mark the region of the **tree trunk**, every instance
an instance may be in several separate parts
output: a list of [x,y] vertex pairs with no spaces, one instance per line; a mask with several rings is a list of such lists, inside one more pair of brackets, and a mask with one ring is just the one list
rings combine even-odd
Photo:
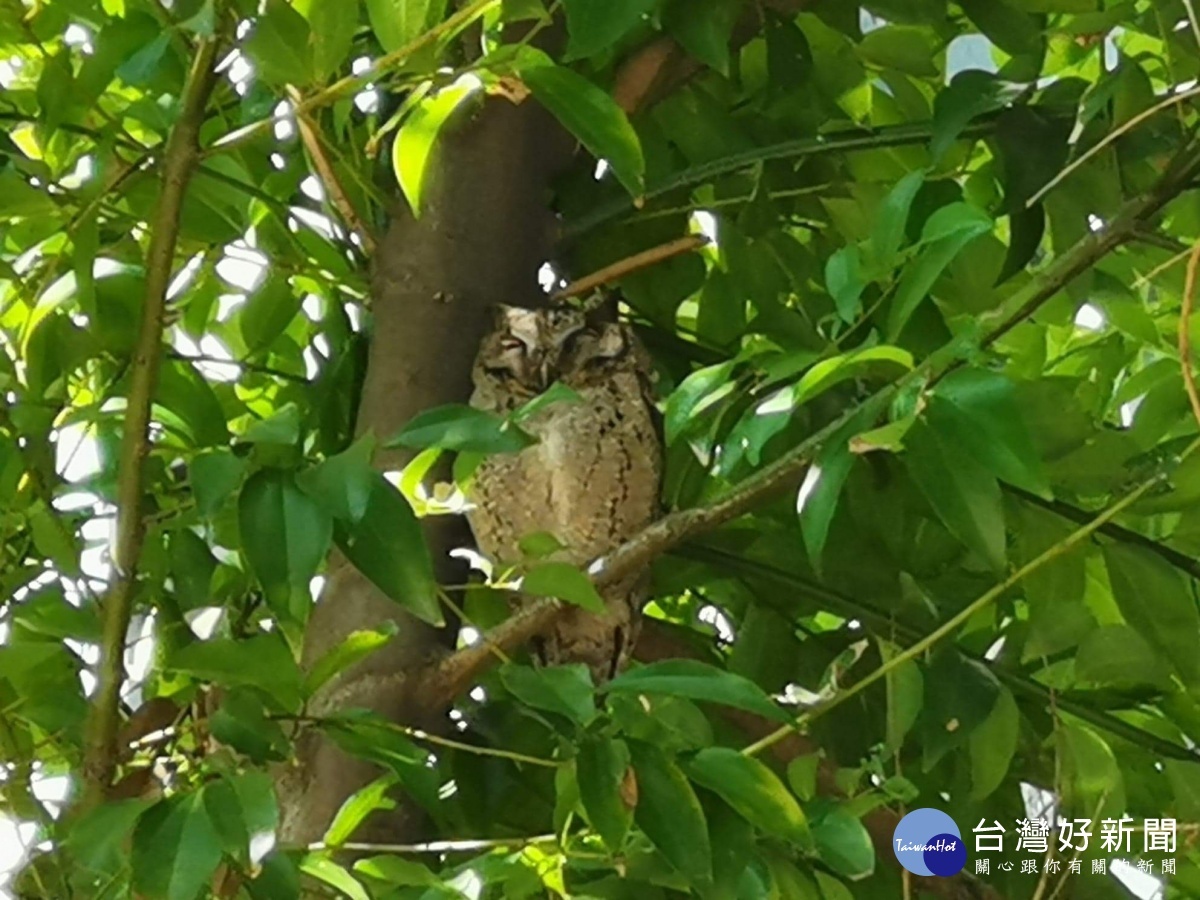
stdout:
[[[420,410],[469,399],[471,363],[495,302],[535,306],[541,299],[537,271],[552,256],[556,227],[548,202],[553,179],[569,159],[574,144],[547,113],[530,100],[516,106],[505,98],[489,97],[460,110],[461,118],[443,131],[426,180],[422,215],[416,219],[406,207],[398,208],[375,256],[372,341],[358,423],[360,432],[373,432],[382,442]],[[445,710],[432,707],[420,682],[421,669],[445,653],[453,634],[441,633],[406,614],[342,559],[331,560],[327,584],[308,624],[304,660],[306,667],[353,631],[396,621],[400,631],[391,644],[325,686],[309,707],[313,716],[351,708],[369,708],[395,721],[435,731],[442,728]],[[298,745],[298,763],[280,776],[281,842],[317,842],[345,798],[380,774],[371,763],[349,757],[315,733]],[[462,517],[427,518],[425,531],[439,582],[463,582],[465,574],[447,552],[470,541]],[[411,809],[368,822],[358,837],[368,841],[401,841],[416,838],[421,822]],[[384,470],[399,469],[412,453],[394,449],[378,453],[377,464]],[[406,679],[395,679],[398,672],[413,673]]]

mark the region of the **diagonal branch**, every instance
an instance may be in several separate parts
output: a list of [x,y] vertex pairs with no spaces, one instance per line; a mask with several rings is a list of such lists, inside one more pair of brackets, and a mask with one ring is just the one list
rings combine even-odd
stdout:
[[119,462],[117,496],[118,520],[113,556],[114,580],[103,604],[103,627],[97,689],[90,712],[84,762],[85,804],[100,801],[111,782],[118,756],[119,699],[124,672],[123,657],[145,531],[142,509],[144,489],[144,462],[150,448],[149,427],[163,345],[166,295],[171,278],[185,192],[199,158],[199,134],[207,103],[216,81],[215,65],[219,36],[200,38],[181,99],[179,116],[167,141],[161,172],[161,189],[147,248],[145,292],[139,334],[131,362],[131,376]]
[[[1099,530],[1100,534],[1118,541],[1139,546],[1159,556],[1173,566],[1194,579],[1200,580],[1200,560],[1131,529],[1109,522]],[[1046,500],[1036,495],[1005,484],[1005,490],[1027,502],[1052,512],[1070,521],[1081,525],[1091,520],[1093,513],[1059,500]]]
[[373,256],[376,246],[375,234],[362,219],[346,191],[322,143],[322,139],[311,111],[303,109],[304,101],[299,91],[289,87],[289,95],[297,111],[296,118],[301,139],[330,203],[338,213],[349,230],[357,236],[366,255]]
[[[661,518],[588,568],[598,587],[644,569],[657,557],[686,541],[754,510],[767,500],[797,486],[816,453],[848,422],[865,410],[878,416],[901,390],[926,380],[934,380],[960,364],[979,346],[988,346],[1036,312],[1070,282],[1116,248],[1129,241],[1172,199],[1183,191],[1200,170],[1200,152],[1191,145],[1176,159],[1152,190],[1128,202],[1105,230],[1087,235],[1034,276],[997,311],[972,322],[962,334],[929,356],[920,366],[887,385],[803,441],[779,459],[704,506],[680,510]],[[454,653],[433,669],[431,689],[440,698],[448,701],[464,691],[491,663],[491,651],[483,643]],[[530,605],[491,632],[488,640],[506,652],[514,651],[555,622],[560,606],[552,601],[541,601]]]

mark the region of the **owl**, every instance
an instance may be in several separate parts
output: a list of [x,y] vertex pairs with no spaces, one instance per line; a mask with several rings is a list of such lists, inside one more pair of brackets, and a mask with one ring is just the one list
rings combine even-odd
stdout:
[[[500,306],[491,332],[482,340],[473,371],[472,406],[501,415],[509,414],[559,381],[578,396],[547,405],[520,425],[539,440],[519,453],[490,455],[475,472],[468,519],[480,549],[494,561],[513,562],[521,560],[520,541],[526,535],[548,531],[565,547],[553,558],[583,567],[639,532],[658,515],[662,470],[662,443],[651,393],[653,377],[650,358],[627,324],[590,323],[584,311],[561,307],[539,310]],[[649,582],[644,572],[607,586],[601,591],[608,612],[602,617],[575,607],[564,612],[551,632],[534,641],[533,654],[544,665],[585,663],[598,684],[612,677],[625,665],[637,636]]]

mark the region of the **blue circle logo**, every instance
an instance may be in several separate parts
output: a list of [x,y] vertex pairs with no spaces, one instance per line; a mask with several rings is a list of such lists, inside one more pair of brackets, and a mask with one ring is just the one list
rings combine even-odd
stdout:
[[893,848],[898,860],[905,869],[916,875],[950,877],[962,871],[967,861],[966,847],[958,827],[952,818],[942,811],[930,808],[922,808],[909,813],[898,824],[894,833]]

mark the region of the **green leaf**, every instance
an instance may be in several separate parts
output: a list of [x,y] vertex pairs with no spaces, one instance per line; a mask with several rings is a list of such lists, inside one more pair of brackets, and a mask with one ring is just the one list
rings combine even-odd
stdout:
[[764,691],[748,679],[695,660],[675,659],[655,663],[628,670],[600,689],[612,693],[636,693],[659,694],[717,703],[755,713],[776,721],[790,723],[792,719],[787,712],[775,704]]
[[279,723],[267,718],[263,703],[254,689],[243,687],[235,687],[224,692],[220,707],[210,716],[209,725],[213,737],[218,741],[249,757],[253,762],[260,763],[270,760],[283,760],[287,742]]
[[300,860],[299,869],[304,873],[334,888],[352,900],[371,900],[370,896],[358,881],[346,869],[335,862],[323,853],[309,853]]
[[246,52],[254,62],[258,71],[267,82],[277,85],[307,86],[313,79],[313,64],[310,27],[304,17],[286,0],[266,0],[264,7],[245,46]]
[[498,453],[515,453],[535,443],[537,439],[500,417],[486,411],[459,404],[450,404],[419,413],[385,444],[385,448],[404,447],[423,449],[434,447],[452,451],[489,454]]
[[624,741],[605,738],[586,740],[580,747],[576,762],[577,779],[581,801],[589,821],[601,836],[609,850],[615,854],[620,853],[633,818],[633,808],[622,794],[630,766],[630,753]]
[[905,242],[907,225],[915,197],[924,184],[927,173],[925,169],[918,169],[904,176],[895,186],[881,205],[870,239],[867,245],[869,267],[878,275],[887,274],[897,263],[900,249]]
[[1015,90],[1001,81],[993,74],[982,70],[970,69],[956,74],[948,87],[938,93],[934,101],[933,134],[930,147],[930,153],[935,163],[939,162],[968,124],[977,117],[1003,107],[1015,95]]
[[420,527],[408,503],[400,492],[380,474],[376,474],[365,511],[361,519],[354,523],[337,522],[334,537],[338,546],[353,564],[390,598],[423,621],[439,626],[443,623],[431,558]]
[[292,288],[285,277],[271,278],[257,291],[250,295],[240,311],[239,320],[243,340],[249,353],[253,354],[271,345],[300,311],[301,303],[294,295]]
[[353,794],[342,804],[325,833],[323,841],[329,847],[339,847],[350,839],[370,814],[380,809],[389,810],[396,808],[396,801],[388,797],[388,793],[396,786],[398,778],[393,774],[388,774],[373,781]]
[[817,777],[821,761],[820,754],[814,753],[796,757],[788,763],[786,774],[788,784],[795,793],[804,801],[812,800],[817,795]]
[[1103,552],[1114,597],[1125,620],[1143,636],[1169,662],[1186,685],[1193,688],[1200,686],[1200,655],[1194,651],[1200,644],[1200,617],[1191,588],[1182,574],[1159,556],[1139,547],[1128,544],[1112,542],[1104,545]]
[[194,900],[211,878],[222,858],[222,847],[217,833],[204,806],[202,792],[194,792],[162,800],[143,814],[134,831],[131,859],[135,891],[145,896],[167,900]]
[[783,783],[765,764],[732,748],[710,747],[702,750],[685,763],[685,769],[691,779],[721,796],[731,807],[760,830],[799,845],[807,845],[811,839],[807,820],[799,805]]
[[188,644],[169,656],[164,666],[169,670],[188,675],[198,680],[225,686],[245,685],[260,688],[276,699],[286,709],[295,709],[300,705],[302,677],[294,658],[284,641],[277,634],[264,634],[243,640],[219,639]]
[[698,799],[687,778],[675,763],[655,746],[630,741],[629,748],[638,783],[638,803],[634,812],[635,822],[672,866],[696,885],[706,885],[712,882],[712,854],[705,815]]
[[307,19],[312,37],[313,70],[317,81],[322,82],[341,67],[350,51],[359,18],[359,0],[294,0],[294,7]]
[[[1054,655],[1076,646],[1085,635],[1096,627],[1096,620],[1085,602],[1086,570],[1086,553],[1076,552],[1062,555],[1045,563],[1027,575],[1022,584],[1029,610],[1029,634],[1022,656],[1022,663]],[[1035,559],[1052,546],[1067,538],[1074,528],[1073,524],[1047,511],[1025,503],[1020,512],[1019,526],[1016,530],[1016,563],[1023,566]]]
[[673,0],[667,4],[663,17],[663,23],[666,31],[693,57],[724,74],[729,74],[729,49],[733,28],[742,7],[737,0]]
[[927,296],[942,273],[966,245],[976,238],[992,230],[993,224],[990,218],[976,208],[964,203],[957,203],[941,209],[930,217],[924,226],[922,240],[926,245],[917,258],[906,267],[891,303],[887,328],[888,339],[895,341],[919,305]]
[[1147,686],[1165,689],[1171,685],[1171,670],[1167,661],[1135,630],[1126,625],[1114,625],[1096,627],[1081,642],[1075,660],[1075,680],[1081,685],[1132,689]]
[[465,80],[460,80],[421,100],[412,111],[401,127],[393,144],[392,164],[399,184],[415,216],[421,215],[423,187],[437,137],[450,116],[475,89],[475,84]]
[[817,363],[802,377],[793,390],[793,405],[798,406],[820,395],[837,384],[878,371],[892,375],[898,367],[902,371],[910,370],[913,365],[912,355],[908,351],[890,345],[882,345],[849,352]]
[[309,697],[330,680],[387,645],[399,630],[395,622],[389,620],[375,629],[356,630],[347,635],[343,640],[319,658],[309,671],[305,679],[304,692]]
[[246,462],[227,449],[218,449],[195,456],[189,467],[190,482],[198,513],[205,517],[212,516],[240,485],[246,469]]
[[935,35],[930,29],[903,25],[888,25],[869,31],[859,44],[859,53],[863,60],[878,67],[894,69],[919,78],[937,77],[938,71],[937,61],[939,48]]
[[562,562],[544,562],[535,566],[524,575],[521,582],[521,592],[538,597],[552,597],[580,607],[596,615],[602,615],[607,611],[604,601],[587,575],[571,564]]
[[592,678],[587,666],[580,664],[537,668],[514,665],[503,666],[500,671],[500,678],[506,689],[525,705],[559,714],[580,725],[586,724],[595,717],[596,711]]
[[870,421],[869,410],[864,409],[830,437],[816,457],[801,487],[797,502],[801,531],[810,562],[818,575],[822,570],[822,556],[841,493],[856,458],[850,447],[850,439]]
[[169,32],[164,31],[123,61],[116,70],[116,75],[128,86],[138,88],[149,88],[156,82],[160,67],[169,57],[168,53],[171,45]]
[[[918,720],[924,704],[925,687],[922,671],[916,662],[909,660],[890,670],[886,678],[887,699],[886,746],[891,752],[899,752],[903,746],[905,738]],[[885,662],[890,662],[901,650],[894,645],[883,640],[879,642],[881,658]]]
[[686,432],[693,419],[712,404],[713,398],[725,394],[731,385],[729,380],[736,363],[735,359],[725,362],[698,369],[688,375],[678,386],[667,400],[664,417],[665,438],[668,444],[673,444]]
[[246,443],[263,444],[295,445],[299,441],[301,419],[300,410],[296,404],[289,402],[274,411],[265,419],[253,422],[242,435],[241,440]]
[[838,313],[844,322],[853,322],[862,311],[861,295],[867,284],[863,271],[862,253],[858,245],[851,245],[840,249],[831,255],[826,262],[825,275],[826,288],[833,300]]
[[356,861],[353,868],[355,872],[395,885],[404,886],[420,886],[433,887],[441,885],[442,881],[423,864],[415,861],[410,861],[394,855],[372,857]]
[[1052,496],[1043,465],[1021,411],[1013,383],[1000,373],[972,368],[955,371],[939,382],[934,390],[928,413],[929,420],[947,445],[957,444],[1000,479],[1047,499]]
[[532,418],[545,409],[552,405],[559,403],[577,403],[582,402],[582,397],[577,392],[560,381],[557,381],[540,394],[525,402],[511,414],[511,421],[520,424]]
[[995,477],[972,458],[961,453],[956,445],[948,443],[938,431],[925,422],[918,420],[908,432],[904,457],[909,473],[946,527],[962,542],[977,553],[996,571],[1003,571],[1006,558],[1006,536],[1001,492]]
[[445,0],[365,0],[370,25],[384,50],[390,53],[401,49],[422,35],[441,19],[446,7]]
[[571,60],[589,57],[610,49],[612,45],[641,22],[658,5],[658,0],[563,0],[569,36],[566,59]]
[[1016,7],[1008,0],[960,0],[959,4],[970,19],[989,40],[1010,55],[1017,56],[1036,53],[1042,47],[1042,31],[1037,20]]
[[264,589],[268,603],[277,614],[297,623],[305,621],[310,603],[309,584],[323,562],[330,546],[333,525],[331,517],[307,494],[300,490],[289,473],[266,469],[251,476],[242,489],[239,499],[239,523],[246,560]]
[[1003,782],[1017,748],[1020,722],[1020,711],[1010,691],[1002,687],[990,714],[970,735],[968,746],[971,766],[971,800],[980,802],[997,790]]
[[365,515],[377,474],[371,465],[375,443],[372,435],[366,434],[341,453],[331,457],[313,468],[299,472],[296,478],[297,485],[316,500],[333,518],[349,522],[359,522]]
[[[572,70],[555,65],[543,53],[525,47],[520,57],[519,75],[538,100],[596,157],[607,161],[618,180],[635,198],[641,196],[644,190],[645,163],[640,142],[625,113],[605,90]],[[609,10],[608,0],[602,0],[604,10]]]
[[143,812],[151,805],[151,801],[143,799],[112,801],[96,806],[80,814],[78,819],[69,824],[65,843],[72,862],[84,870],[99,874],[115,873],[128,863],[126,842]]
[[1122,769],[1108,743],[1089,727],[1072,722],[1064,722],[1056,731],[1062,771],[1061,779],[1064,808],[1089,811],[1086,815],[1099,819],[1121,814],[1126,808],[1125,782]]
[[835,807],[812,822],[812,833],[820,859],[836,873],[851,880],[863,879],[874,873],[876,859],[875,848],[870,835],[858,817],[842,807]]
[[1046,229],[1046,212],[1044,204],[1039,202],[1032,207],[1018,209],[1010,214],[1010,241],[1003,266],[994,284],[1000,285],[1024,270],[1040,248]]
[[201,791],[205,808],[224,847],[225,852],[243,865],[249,865],[250,858],[252,838],[273,834],[278,823],[278,811],[272,780],[265,772],[249,771],[224,776],[208,782]]
[[820,890],[823,900],[855,900],[853,894],[842,882],[830,875],[820,870],[814,870],[813,874]]

